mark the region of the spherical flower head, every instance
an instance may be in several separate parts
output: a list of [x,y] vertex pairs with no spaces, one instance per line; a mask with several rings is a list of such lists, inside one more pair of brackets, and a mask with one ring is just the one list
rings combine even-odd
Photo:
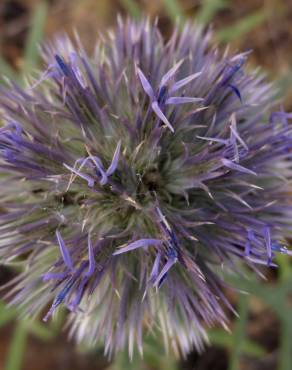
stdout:
[[154,328],[161,329],[166,347],[170,343],[175,352],[185,354],[193,346],[201,350],[206,338],[205,327],[220,324],[226,327],[227,319],[223,306],[233,309],[223,294],[224,271],[238,271],[242,262],[257,271],[257,265],[273,265],[276,252],[290,254],[283,244],[289,233],[291,218],[291,204],[289,193],[291,178],[292,132],[288,121],[292,116],[282,111],[271,113],[274,102],[275,91],[257,71],[247,72],[245,65],[249,52],[233,55],[223,54],[210,44],[210,34],[197,26],[186,25],[182,30],[176,28],[169,40],[164,40],[155,23],[118,20],[117,30],[104,36],[90,55],[85,52],[80,41],[72,42],[66,37],[46,46],[43,50],[47,67],[37,80],[24,89],[11,82],[9,88],[1,88],[0,106],[3,125],[0,130],[1,202],[0,224],[1,232],[1,259],[5,262],[16,260],[23,265],[23,272],[13,281],[14,287],[10,292],[12,303],[20,305],[24,313],[34,315],[41,312],[46,320],[61,306],[67,306],[71,331],[78,340],[93,344],[103,342],[106,353],[111,354],[127,346],[131,355],[135,346],[142,353],[142,334]]

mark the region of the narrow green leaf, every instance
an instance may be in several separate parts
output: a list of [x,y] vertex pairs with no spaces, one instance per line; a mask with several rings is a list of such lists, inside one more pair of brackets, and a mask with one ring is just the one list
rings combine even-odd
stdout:
[[26,322],[25,325],[27,329],[27,331],[34,335],[40,339],[44,341],[48,341],[56,337],[56,332],[49,326],[42,325],[40,322],[36,321],[28,321],[30,322]]
[[178,1],[176,0],[163,0],[165,8],[165,11],[169,17],[173,22],[174,23],[182,23],[186,18]]
[[243,345],[245,337],[246,326],[248,313],[248,297],[242,293],[239,297],[239,309],[238,307],[239,318],[237,319],[234,333],[233,338],[233,348],[230,354],[229,370],[239,370],[239,364],[240,356],[242,353]]
[[228,276],[227,280],[234,285],[233,286],[252,294],[253,294],[259,298],[273,309],[280,319],[284,316],[287,315],[291,316],[291,310],[284,304],[278,303],[284,301],[286,296],[292,292],[292,279],[285,280],[274,285],[264,285],[260,280],[260,282],[253,278],[249,280],[238,277],[232,276]]
[[137,348],[134,351],[132,359],[129,359],[129,355],[127,349],[117,354],[109,370],[119,370],[123,369],[132,370],[145,370],[149,369],[170,370],[178,370],[177,362],[172,352],[166,353],[163,343],[161,340],[160,332],[155,335],[146,335],[143,340],[143,357],[139,354]]
[[202,0],[201,2],[201,6],[196,16],[196,21],[203,24],[209,24],[214,18],[218,11],[227,8],[230,2],[230,0]]
[[255,12],[241,19],[234,24],[230,26],[226,27],[222,29],[217,32],[217,39],[222,42],[228,42],[232,40],[237,39],[241,37],[250,32],[263,23],[268,18],[270,13],[261,9],[261,10]]
[[27,335],[26,326],[22,323],[24,322],[19,321],[16,326],[14,331],[9,350],[5,363],[4,370],[20,370],[21,368],[22,361],[26,343]]
[[291,320],[282,320],[281,331],[280,341],[279,360],[279,370],[291,370],[292,358],[292,345],[291,341],[292,329],[292,324]]
[[276,260],[277,264],[278,262],[279,268],[280,280],[283,282],[287,281],[288,279],[292,277],[292,272],[291,259],[287,258],[287,255],[279,254],[278,253]]
[[47,6],[46,2],[42,1],[41,3],[37,5],[32,15],[31,22],[31,27],[27,38],[24,56],[24,60],[23,71],[25,73],[29,71],[36,66],[39,60],[39,45],[43,38],[44,30],[47,14]]
[[16,310],[9,308],[11,309],[1,309],[0,312],[0,328],[12,320],[16,317]]
[[140,7],[135,0],[120,0],[120,2],[123,7],[132,17],[136,19],[140,19],[141,17],[141,11]]
[[[233,342],[234,340],[233,335],[227,332],[222,329],[211,329],[209,330],[208,331],[208,336],[212,344],[226,348],[230,350],[234,349],[233,348]],[[258,344],[251,340],[247,339],[246,338],[242,344],[242,353],[251,357],[260,358],[266,354],[266,353],[265,349]]]

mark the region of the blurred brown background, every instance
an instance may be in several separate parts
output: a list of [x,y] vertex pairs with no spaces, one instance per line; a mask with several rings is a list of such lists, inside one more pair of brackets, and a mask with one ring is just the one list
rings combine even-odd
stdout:
[[[292,28],[291,24],[292,16],[292,0],[181,0],[177,0],[181,12],[187,17],[194,19],[198,16],[210,20],[216,30],[222,30],[219,34],[222,41],[232,41],[232,47],[243,50],[248,49],[254,49],[252,60],[277,76],[283,76],[291,71],[292,57]],[[85,44],[92,45],[98,36],[98,31],[114,25],[118,14],[127,14],[127,6],[128,0],[50,0],[46,2],[49,7],[45,30],[46,37],[50,37],[57,32],[65,31],[72,33],[73,28],[79,31]],[[36,0],[0,0],[0,53],[15,67],[21,68],[23,48],[31,20],[30,15],[32,11],[40,1]],[[172,27],[172,19],[175,15],[168,11],[166,4],[172,1],[164,0],[132,0],[135,4],[139,4],[140,9],[152,17],[159,17],[162,30],[166,32]],[[202,5],[206,2],[214,5],[210,7],[214,14],[202,14]]]

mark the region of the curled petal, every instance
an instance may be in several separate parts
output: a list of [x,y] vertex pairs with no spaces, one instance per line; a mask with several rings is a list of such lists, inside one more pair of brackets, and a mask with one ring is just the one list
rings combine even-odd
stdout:
[[70,68],[68,66],[60,56],[56,54],[55,57],[55,59],[59,67],[65,76],[70,76]]
[[108,176],[112,175],[115,171],[117,167],[119,159],[121,146],[121,141],[119,141],[115,150],[112,161],[106,172],[107,177]]
[[251,170],[233,162],[225,158],[224,158],[221,160],[224,166],[229,168],[230,169],[244,173],[245,173],[257,176],[257,173]]
[[143,88],[146,93],[150,98],[151,100],[155,100],[155,95],[153,90],[149,82],[143,73],[139,68],[137,68],[137,72],[141,83]]
[[203,98],[187,97],[169,97],[166,101],[165,105],[175,105],[191,103],[195,103],[200,102],[204,100]]
[[168,272],[171,268],[177,261],[177,258],[175,257],[170,257],[159,274],[154,283],[154,287],[160,287],[162,283],[165,279]]
[[208,141],[213,142],[222,143],[220,144],[226,145],[228,144],[228,140],[215,137],[205,137],[197,135],[196,137],[199,139]]
[[182,59],[171,68],[162,78],[160,84],[160,88],[166,85],[171,78],[173,77],[184,61],[184,59]]
[[70,171],[80,177],[87,181],[89,187],[93,187],[94,186],[94,182],[95,182],[93,178],[71,167],[66,164],[64,164],[64,168],[65,167]]
[[95,165],[97,169],[100,176],[101,176],[100,183],[102,186],[104,185],[108,182],[108,178],[106,172],[105,172],[101,161],[97,156],[93,156],[91,155],[89,156],[92,161]]
[[60,250],[63,260],[65,264],[68,268],[69,270],[73,271],[73,265],[70,254],[67,248],[66,247],[64,242],[59,232],[60,231],[56,231],[56,235]]
[[267,225],[265,228],[264,226],[263,232],[266,246],[267,250],[268,260],[270,262],[272,258],[272,249],[271,240],[270,229]]
[[248,146],[247,145],[244,141],[240,136],[237,129],[236,125],[236,121],[234,113],[231,118],[231,124],[230,128],[231,132],[241,144],[246,150],[248,150]]
[[141,239],[129,244],[113,253],[113,255],[117,255],[131,251],[142,247],[143,248],[151,246],[159,246],[162,244],[162,240],[156,239]]
[[242,104],[242,98],[239,88],[233,84],[229,84],[228,86],[229,86],[239,99]]
[[94,255],[92,243],[90,235],[88,233],[88,270],[85,275],[89,277],[92,276],[95,270],[95,264],[96,266]]
[[158,251],[153,265],[152,270],[150,274],[149,280],[150,284],[151,282],[154,283],[158,275],[159,271],[159,267],[162,255],[160,251]]
[[202,74],[201,70],[200,72],[195,73],[185,78],[174,83],[169,90],[170,93],[176,92],[178,90],[188,84]]
[[58,279],[56,280],[63,279],[67,276],[68,276],[68,273],[66,272],[61,272],[59,273],[47,273],[43,275],[42,276],[43,281],[47,281],[53,279]]
[[75,282],[74,279],[70,279],[69,281],[61,291],[56,297],[53,302],[52,306],[43,319],[45,322],[49,319],[56,309],[64,300],[70,291]]
[[162,122],[165,123],[168,128],[174,133],[174,129],[173,127],[168,120],[164,114],[161,110],[157,102],[156,101],[152,103],[152,108],[153,110]]

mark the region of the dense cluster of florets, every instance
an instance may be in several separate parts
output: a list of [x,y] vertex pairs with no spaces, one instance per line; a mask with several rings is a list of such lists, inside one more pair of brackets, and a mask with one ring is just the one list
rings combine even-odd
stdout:
[[12,83],[9,88],[1,88],[0,105],[3,126],[0,130],[1,205],[0,216],[0,254],[4,263],[15,259],[23,264],[24,269],[14,283],[12,302],[23,307],[24,312],[31,315],[48,310],[45,319],[49,318],[60,305],[64,305],[71,311],[69,315],[72,331],[78,338],[92,344],[102,341],[108,354],[127,346],[131,354],[135,345],[142,351],[142,334],[154,326],[162,330],[166,346],[169,341],[175,351],[186,353],[193,344],[200,350],[205,339],[204,327],[218,323],[225,325],[227,320],[222,304],[230,306],[223,294],[222,270],[237,270],[241,261],[255,269],[257,264],[272,265],[275,252],[289,253],[283,244],[291,226],[291,204],[289,190],[291,180],[292,130],[287,121],[292,116],[283,112],[270,113],[274,98],[274,91],[257,72],[246,73],[244,66],[248,53],[229,56],[210,46],[210,34],[195,26],[186,25],[182,30],[176,29],[168,41],[164,41],[156,25],[147,21],[139,23],[119,21],[115,32],[111,32],[98,43],[93,54],[89,57],[77,40],[77,47],[66,38],[46,47],[44,52],[48,67],[36,82],[24,90]]

